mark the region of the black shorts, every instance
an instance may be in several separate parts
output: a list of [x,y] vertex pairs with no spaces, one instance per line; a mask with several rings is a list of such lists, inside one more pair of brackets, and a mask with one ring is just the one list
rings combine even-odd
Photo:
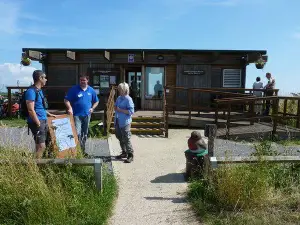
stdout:
[[35,143],[38,144],[44,143],[48,142],[48,125],[46,120],[41,120],[40,123],[40,128],[39,126],[38,128],[36,123],[28,123],[28,126],[32,133],[34,137]]

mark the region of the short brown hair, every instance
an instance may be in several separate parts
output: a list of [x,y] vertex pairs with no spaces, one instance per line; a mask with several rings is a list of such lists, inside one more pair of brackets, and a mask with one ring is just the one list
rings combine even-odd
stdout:
[[84,74],[82,74],[79,76],[79,80],[81,78],[87,78],[85,79],[89,80],[89,76]]

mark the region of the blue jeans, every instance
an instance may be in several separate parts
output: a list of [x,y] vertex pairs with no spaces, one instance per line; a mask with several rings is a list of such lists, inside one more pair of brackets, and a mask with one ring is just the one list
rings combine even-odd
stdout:
[[87,139],[88,131],[91,115],[87,115],[89,116],[74,116],[75,126],[78,136],[78,137],[80,144],[81,149],[85,152],[85,144]]

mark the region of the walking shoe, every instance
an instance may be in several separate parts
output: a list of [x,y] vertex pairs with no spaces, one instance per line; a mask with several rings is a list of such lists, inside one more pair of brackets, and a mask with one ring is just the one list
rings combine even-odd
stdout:
[[133,154],[132,153],[128,153],[128,156],[127,159],[123,162],[127,163],[131,163],[133,160]]
[[127,158],[127,153],[126,152],[122,152],[122,153],[114,158],[118,159]]

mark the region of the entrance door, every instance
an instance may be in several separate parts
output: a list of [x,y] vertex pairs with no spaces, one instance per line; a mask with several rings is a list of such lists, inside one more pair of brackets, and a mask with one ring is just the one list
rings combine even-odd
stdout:
[[142,82],[141,75],[142,77],[141,69],[139,68],[132,68],[134,69],[130,69],[126,70],[126,77],[125,81],[129,84],[130,88],[130,95],[132,98],[135,105],[135,108],[136,110],[141,109],[141,88]]

